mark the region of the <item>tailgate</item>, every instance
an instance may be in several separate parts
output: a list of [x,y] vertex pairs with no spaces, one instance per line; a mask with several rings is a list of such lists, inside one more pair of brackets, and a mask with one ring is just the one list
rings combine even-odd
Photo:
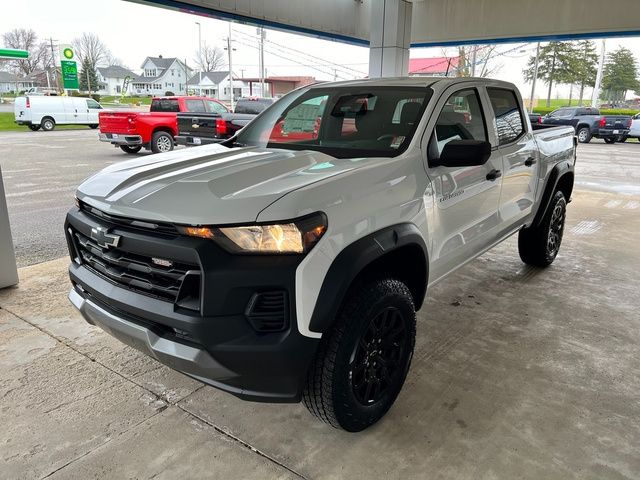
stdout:
[[627,116],[604,116],[605,122],[604,129],[618,129],[620,130],[629,128],[631,117]]
[[137,113],[127,112],[114,112],[107,111],[99,113],[99,127],[101,133],[133,133],[135,124],[135,120],[137,116]]
[[214,114],[183,113],[177,115],[178,131],[180,135],[196,137],[212,138],[216,137],[216,120],[220,118],[220,115]]

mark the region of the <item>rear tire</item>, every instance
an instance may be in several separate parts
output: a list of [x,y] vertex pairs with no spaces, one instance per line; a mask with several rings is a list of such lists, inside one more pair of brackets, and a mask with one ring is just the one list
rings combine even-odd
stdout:
[[364,430],[382,418],[393,404],[403,385],[410,366],[415,343],[416,324],[415,309],[411,293],[405,284],[395,279],[386,278],[363,283],[354,288],[346,299],[333,328],[324,335],[315,358],[308,372],[306,384],[303,394],[303,402],[310,412],[320,420],[333,426],[352,432]]
[[592,137],[590,130],[588,127],[580,127],[577,132],[578,142],[581,143],[589,143]]
[[94,129],[98,128],[99,125],[97,124],[92,124],[88,126],[92,129]]
[[174,144],[172,136],[168,133],[164,131],[160,131],[154,133],[152,137],[151,144],[151,149],[153,153],[163,153],[168,152],[173,150]]
[[558,253],[562,240],[566,215],[566,200],[562,191],[556,191],[543,218],[541,223],[537,226],[533,226],[520,230],[518,238],[518,243],[519,255],[522,261],[530,265],[541,267],[546,267],[552,264]]
[[628,138],[627,136],[620,136],[618,137],[617,137],[616,141],[622,143],[626,142]]
[[605,137],[604,139],[605,143],[610,144],[614,144],[616,141],[616,137]]
[[41,127],[40,125],[30,124],[32,125],[28,125],[28,128],[33,131],[38,131]]
[[139,152],[142,148],[142,146],[136,146],[120,145],[120,149],[124,152],[130,154],[135,154]]
[[53,118],[49,117],[44,117],[41,122],[40,127],[45,131],[51,131],[55,129],[56,124]]

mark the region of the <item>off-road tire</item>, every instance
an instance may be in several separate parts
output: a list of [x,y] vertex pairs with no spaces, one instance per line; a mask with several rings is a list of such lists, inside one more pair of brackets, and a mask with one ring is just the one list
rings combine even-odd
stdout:
[[589,143],[592,137],[590,130],[588,127],[580,127],[576,133],[579,143]]
[[135,154],[139,152],[142,148],[142,146],[136,146],[120,145],[120,149],[124,152],[130,154]]
[[158,131],[153,134],[151,142],[151,149],[153,153],[164,153],[173,150],[174,146],[173,138],[170,134],[164,131]]
[[51,131],[55,129],[56,124],[54,119],[50,117],[44,117],[41,121],[40,127],[41,125],[42,130],[47,131]]
[[556,191],[543,218],[541,223],[537,226],[533,226],[520,230],[518,240],[518,244],[519,254],[522,261],[530,265],[541,267],[546,267],[552,264],[558,253],[561,243],[564,230],[564,224],[566,216],[566,201],[564,195],[561,191]]
[[[416,322],[414,303],[410,291],[404,283],[391,278],[382,278],[359,283],[352,289],[345,300],[332,329],[324,334],[314,360],[309,370],[303,395],[303,402],[313,415],[334,427],[353,432],[361,431],[375,423],[389,410],[404,384],[414,350]],[[367,383],[378,385],[369,402],[363,400],[362,392],[369,394]]]

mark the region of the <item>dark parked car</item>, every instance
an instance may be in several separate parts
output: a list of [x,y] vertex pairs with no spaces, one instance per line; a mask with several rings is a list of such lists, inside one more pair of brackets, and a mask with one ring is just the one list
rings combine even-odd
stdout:
[[273,103],[276,99],[268,98],[251,97],[238,99],[234,113],[223,112],[213,113],[199,113],[195,114],[179,113],[177,117],[178,134],[175,138],[177,144],[191,146],[214,143],[219,143],[233,136],[256,116]]
[[589,107],[565,107],[553,111],[543,117],[542,123],[549,125],[570,125],[575,128],[579,143],[588,143],[593,137],[598,138],[602,138],[607,143],[614,143],[615,141],[628,135],[631,124],[631,117],[623,115],[601,115],[598,109]]

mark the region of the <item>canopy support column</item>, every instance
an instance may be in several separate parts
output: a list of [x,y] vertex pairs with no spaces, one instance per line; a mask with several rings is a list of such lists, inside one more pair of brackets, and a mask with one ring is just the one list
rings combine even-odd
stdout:
[[412,3],[405,0],[373,0],[371,6],[370,52],[369,63],[369,77],[391,77],[408,75],[409,53],[411,34]]

